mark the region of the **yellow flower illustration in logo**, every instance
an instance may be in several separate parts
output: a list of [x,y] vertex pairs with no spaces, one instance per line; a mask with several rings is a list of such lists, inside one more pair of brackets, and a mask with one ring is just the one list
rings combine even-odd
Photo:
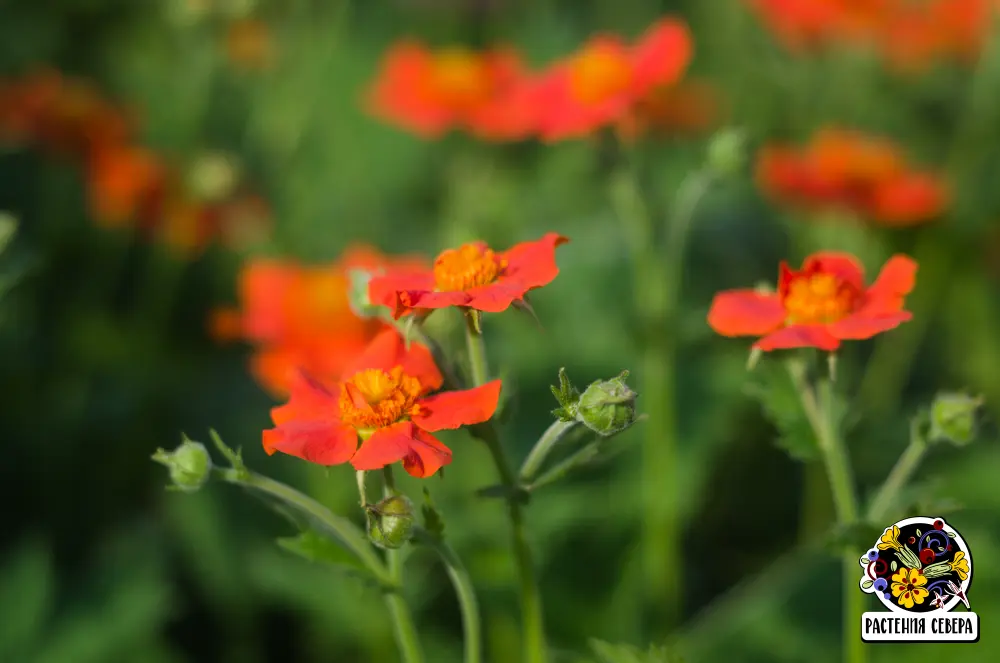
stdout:
[[886,550],[890,549],[900,550],[902,547],[898,539],[900,532],[899,527],[894,525],[891,529],[886,529],[877,545],[880,550]]
[[966,580],[969,574],[968,560],[967,560],[964,552],[960,551],[955,554],[953,559],[950,563],[950,569],[958,573],[959,577],[962,581]]
[[912,609],[915,604],[922,604],[924,600],[929,594],[928,590],[924,587],[928,580],[920,570],[903,567],[897,573],[892,576],[892,595],[897,598],[898,604],[907,609]]

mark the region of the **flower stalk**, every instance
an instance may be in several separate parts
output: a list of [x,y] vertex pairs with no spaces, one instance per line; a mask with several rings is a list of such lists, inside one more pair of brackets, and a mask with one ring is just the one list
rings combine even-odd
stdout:
[[[519,577],[523,640],[524,663],[547,663],[547,650],[542,603],[530,548],[527,541],[522,505],[516,498],[519,484],[518,478],[508,460],[492,423],[488,421],[477,428],[476,433],[487,445],[497,469],[501,481],[509,490],[509,496],[507,500],[513,546]],[[466,339],[472,379],[476,387],[488,382],[488,368],[486,358],[485,345],[480,326],[472,318],[467,316]]]
[[[398,549],[386,549],[387,570],[397,590],[386,594],[385,599],[393,619],[395,635],[402,659],[406,663],[422,663],[423,658],[416,629],[408,608],[400,592],[403,581],[403,564],[402,551]],[[386,465],[383,469],[383,496],[387,499],[397,496],[394,478],[391,465]]]
[[[815,389],[808,381],[805,364],[800,360],[791,360],[788,364],[789,372],[799,394],[805,414],[815,435],[826,469],[838,523],[843,527],[857,522],[859,510],[849,458],[834,412],[832,382],[827,378],[822,378]],[[868,653],[856,632],[864,611],[864,596],[851,581],[855,569],[858,552],[852,549],[846,549],[842,552],[843,582],[843,647],[845,663],[865,663]]]

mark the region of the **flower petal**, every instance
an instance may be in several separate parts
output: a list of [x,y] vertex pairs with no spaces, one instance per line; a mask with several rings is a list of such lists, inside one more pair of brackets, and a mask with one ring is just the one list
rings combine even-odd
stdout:
[[864,291],[864,269],[858,260],[851,254],[840,252],[817,252],[807,257],[803,264],[803,271],[810,274],[819,273],[832,274],[851,285],[859,292]]
[[681,78],[691,59],[693,49],[690,31],[684,22],[674,18],[667,18],[659,21],[649,28],[632,49],[633,73],[634,88],[640,96],[655,87],[675,83]]
[[403,459],[403,466],[406,472],[417,478],[425,478],[433,475],[443,466],[452,463],[452,453],[450,449],[429,433],[415,427],[414,437],[411,441],[410,451]]
[[289,398],[288,402],[271,410],[271,417],[276,426],[295,420],[328,420],[337,413],[338,394],[336,390],[328,390],[320,383],[301,371],[295,371],[292,375]]
[[885,264],[875,281],[868,289],[865,294],[865,300],[859,311],[871,315],[898,311],[902,308],[905,296],[909,294],[915,286],[915,279],[918,266],[915,261],[904,255],[894,255]]
[[716,332],[726,337],[745,336],[757,336],[767,334],[779,328],[783,324],[787,314],[778,296],[771,294],[764,294],[748,289],[740,289],[715,294],[708,316],[708,324]]
[[376,470],[401,460],[409,453],[415,432],[415,428],[412,422],[404,421],[376,430],[368,440],[364,441],[351,459],[352,466],[357,470]]
[[325,421],[290,421],[263,432],[263,445],[266,452],[270,455],[278,451],[318,464],[329,466],[343,463],[351,459],[357,447],[357,433],[353,428],[345,426],[334,420]]
[[495,380],[479,387],[466,390],[445,392],[433,395],[418,401],[419,413],[412,416],[413,422],[421,429],[431,432],[447,429],[456,429],[462,426],[480,423],[488,420],[496,410],[501,389],[501,380]]
[[450,291],[438,292],[431,290],[405,290],[398,292],[393,314],[396,319],[416,309],[437,309],[467,305],[471,299],[466,291]]
[[405,341],[396,330],[390,328],[379,333],[371,342],[364,351],[344,372],[344,376],[348,377],[367,369],[380,369],[387,372],[398,366],[403,367],[403,373],[418,379],[426,393],[438,389],[444,381],[429,349],[419,343],[411,342],[407,350]]
[[531,242],[519,243],[506,251],[499,257],[507,262],[501,281],[516,282],[527,290],[546,285],[556,278],[559,272],[555,258],[555,249],[562,244],[568,243],[570,239],[551,231],[538,240]]
[[372,304],[390,308],[397,319],[407,311],[400,310],[399,293],[403,291],[433,291],[435,285],[432,271],[412,268],[388,271],[385,275],[374,276],[369,282],[368,290],[369,298]]
[[900,312],[873,317],[861,314],[855,314],[827,326],[828,332],[834,337],[841,340],[863,340],[868,339],[878,334],[895,328],[911,319],[913,315],[907,311],[898,311]]
[[423,83],[431,74],[431,54],[419,43],[404,40],[392,48],[384,55],[379,76],[372,88],[368,91],[367,108],[376,116],[428,138],[439,136],[446,131],[454,120],[454,113],[447,105],[427,94]]
[[766,336],[756,343],[754,347],[764,351],[805,347],[814,347],[821,350],[830,351],[836,350],[839,346],[839,340],[830,334],[824,325],[793,325],[779,330]]

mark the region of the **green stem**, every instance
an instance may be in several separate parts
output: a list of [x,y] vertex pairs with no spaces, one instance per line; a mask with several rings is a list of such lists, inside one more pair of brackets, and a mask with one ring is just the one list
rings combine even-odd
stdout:
[[[842,525],[851,525],[858,520],[858,506],[848,454],[834,417],[832,383],[827,379],[821,379],[817,391],[809,384],[804,364],[800,362],[789,362],[789,370],[800,396],[805,413],[813,430],[826,467],[838,523]],[[867,652],[858,634],[864,608],[864,595],[856,588],[853,578],[857,565],[857,551],[847,548],[842,552],[843,584],[843,617],[842,632],[845,663],[865,663]]]
[[565,434],[575,427],[578,422],[557,420],[546,430],[536,443],[523,463],[519,474],[522,481],[528,482],[538,473],[552,449],[563,439]]
[[869,505],[867,516],[867,520],[875,523],[880,522],[892,508],[899,493],[913,475],[923,458],[927,449],[927,443],[919,433],[915,431],[911,433],[911,441],[890,472],[885,481]]
[[[384,598],[393,619],[396,640],[403,660],[408,663],[420,663],[423,659],[417,633],[409,610],[401,594],[401,588],[403,584],[403,559],[401,550],[387,550],[386,555],[388,571],[397,590],[390,592],[386,592]],[[383,495],[387,498],[397,494],[393,473],[391,465],[386,465],[383,469]]]
[[[492,456],[502,483],[510,490],[510,496],[507,500],[513,546],[519,577],[523,640],[523,663],[547,663],[547,652],[541,596],[526,535],[522,507],[517,498],[518,479],[507,458],[496,430],[489,421],[477,428],[477,433],[485,442]],[[480,386],[488,381],[485,347],[481,333],[471,318],[467,317],[466,335],[472,378],[475,386]]]
[[366,539],[356,526],[348,520],[334,514],[318,502],[287,485],[248,470],[247,469],[217,469],[217,476],[224,481],[273,497],[305,516],[319,529],[336,540],[365,566],[384,590],[392,590],[396,587],[385,566]]
[[464,663],[480,663],[482,656],[482,645],[481,624],[477,601],[472,582],[464,566],[452,548],[418,526],[414,531],[414,538],[434,551],[443,563],[454,588],[462,616],[464,641]]
[[678,427],[676,370],[677,340],[674,332],[679,305],[684,258],[689,232],[697,206],[712,182],[711,171],[701,170],[688,175],[679,187],[667,229],[667,240],[662,259],[656,239],[656,228],[643,201],[636,174],[631,169],[620,172],[612,181],[611,199],[629,242],[634,265],[633,286],[636,307],[643,321],[643,395],[646,402],[653,403],[643,445],[642,485],[645,486],[643,544],[647,599],[660,604],[664,612],[657,621],[669,628],[679,620],[681,611],[683,558],[676,495],[664,493],[664,484],[672,488],[678,483],[665,476],[678,471]]
[[592,460],[600,451],[600,447],[603,439],[599,439],[584,446],[540,476],[525,488],[533,492],[542,487],[560,479],[576,467]]

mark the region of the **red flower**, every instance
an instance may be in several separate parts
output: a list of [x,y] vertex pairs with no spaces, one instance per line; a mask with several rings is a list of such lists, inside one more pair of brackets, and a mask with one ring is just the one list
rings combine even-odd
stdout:
[[515,132],[493,106],[518,80],[522,73],[520,59],[512,49],[502,48],[480,53],[457,47],[433,51],[416,42],[406,41],[393,46],[384,57],[379,74],[369,93],[369,107],[374,114],[389,122],[425,137],[436,137],[453,128],[465,128],[489,137],[500,136]]
[[581,50],[564,61],[557,63],[543,76],[540,97],[542,115],[539,128],[543,140],[552,141],[589,134],[603,126],[617,122],[627,115],[634,105],[658,87],[671,85],[680,80],[690,60],[692,51],[691,37],[685,24],[676,19],[666,18],[654,25],[631,47],[615,35],[597,35],[586,43]]
[[764,351],[801,347],[814,347],[829,351],[837,350],[841,340],[863,340],[896,327],[913,316],[903,309],[904,298],[915,286],[916,263],[906,256],[896,255],[887,262],[872,286],[865,287],[863,269],[853,255],[823,251],[807,257],[800,272],[792,270],[783,261],[780,267],[778,293],[765,293],[748,289],[723,292],[715,295],[707,320],[714,331],[724,336],[760,336],[754,347]]
[[293,384],[289,403],[271,410],[275,428],[263,431],[263,446],[268,455],[278,451],[321,465],[335,465],[350,461],[356,470],[375,470],[401,460],[406,471],[417,478],[429,477],[451,461],[451,450],[433,436],[434,432],[485,422],[495,413],[502,384],[497,380],[473,389],[432,394],[444,381],[428,349],[413,342],[408,349],[397,331],[389,329],[380,333],[345,372],[342,380],[329,389],[303,376]]
[[941,214],[948,204],[948,191],[940,177],[930,173],[912,169],[906,163],[896,146],[884,139],[842,129],[827,128],[818,132],[804,148],[796,149],[780,145],[767,146],[758,154],[756,174],[760,187],[772,197],[792,205],[813,209],[835,207],[844,208],[886,226],[911,225],[928,221]]
[[256,347],[251,362],[252,372],[261,385],[275,395],[287,396],[292,378],[299,368],[326,385],[338,379],[344,369],[386,325],[378,321],[361,319],[351,310],[349,298],[349,271],[356,269],[373,270],[390,268],[400,273],[424,268],[424,261],[413,257],[389,258],[368,247],[356,246],[347,249],[338,262],[323,266],[303,266],[295,263],[270,260],[252,261],[243,268],[239,277],[240,311],[225,310],[216,313],[211,321],[213,331],[219,340],[230,340],[235,336],[244,338]]
[[466,244],[457,249],[446,250],[437,257],[431,271],[389,272],[385,276],[373,278],[369,286],[369,296],[373,303],[390,307],[396,319],[415,310],[425,310],[459,306],[487,312],[500,312],[506,310],[511,304],[522,300],[528,291],[549,284],[558,274],[555,258],[555,248],[570,240],[555,233],[548,233],[538,241],[518,244],[504,252],[497,253],[481,242]]

